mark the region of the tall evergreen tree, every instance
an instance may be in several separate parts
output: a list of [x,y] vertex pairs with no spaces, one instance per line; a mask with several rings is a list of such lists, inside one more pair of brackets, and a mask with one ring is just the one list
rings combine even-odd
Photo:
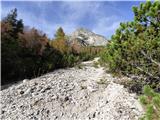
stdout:
[[20,51],[19,46],[19,42],[18,35],[23,32],[23,24],[22,20],[17,20],[17,9],[12,10],[2,21],[1,24],[2,31],[1,32],[1,47],[2,67],[1,66],[2,72],[2,85],[5,79],[6,81],[8,80],[13,78],[11,77],[19,76],[18,72],[19,70],[19,53]]
[[56,30],[55,39],[65,39],[65,34],[62,28],[60,26],[57,31]]
[[67,53],[69,53],[69,47],[67,43],[67,41],[65,37],[65,34],[62,28],[60,28],[62,27],[58,28],[56,34],[55,33],[55,38],[51,43],[52,46],[59,51],[64,54]]

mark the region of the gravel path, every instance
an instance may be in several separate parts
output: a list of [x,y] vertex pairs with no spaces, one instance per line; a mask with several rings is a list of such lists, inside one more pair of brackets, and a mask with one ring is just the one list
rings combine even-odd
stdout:
[[93,67],[94,63],[97,59],[93,60],[95,61],[90,61],[82,63],[80,68],[77,67],[57,70],[53,72],[37,78],[30,80],[24,80],[20,84],[13,85],[8,88],[1,91],[1,108],[2,106],[1,119],[4,120],[90,120],[88,119],[95,120],[137,120],[143,114],[143,110],[137,99],[137,97],[135,94],[131,94],[121,85],[114,83],[114,81],[119,80],[108,73],[106,73],[104,67]]

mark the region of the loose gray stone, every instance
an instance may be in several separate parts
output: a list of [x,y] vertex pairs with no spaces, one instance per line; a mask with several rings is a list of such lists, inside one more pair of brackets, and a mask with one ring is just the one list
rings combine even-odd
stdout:
[[[88,61],[81,63],[86,69],[77,69],[76,67],[64,69],[60,69],[37,78],[30,80],[25,80],[19,84],[13,85],[1,91],[2,96],[1,101],[2,109],[1,116],[0,114],[2,120],[11,120],[9,119],[18,120],[16,119],[25,120],[29,119],[34,120],[89,120],[87,119],[96,120],[137,120],[143,113],[142,107],[138,101],[136,95],[130,93],[120,84],[113,82],[120,79],[112,76],[110,73],[106,73],[103,67],[94,68],[94,62],[98,60],[97,58],[92,61]],[[107,80],[107,86],[97,83],[97,81],[103,80]],[[82,89],[83,86],[86,89]]]

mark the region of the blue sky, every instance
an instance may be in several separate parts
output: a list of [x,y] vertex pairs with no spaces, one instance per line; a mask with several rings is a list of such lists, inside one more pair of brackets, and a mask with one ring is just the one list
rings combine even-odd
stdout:
[[78,28],[83,27],[89,29],[98,34],[100,34],[108,38],[112,37],[111,36],[118,27],[120,22],[129,21],[133,20],[133,14],[131,8],[132,6],[136,6],[140,4],[140,2],[138,1],[105,1],[98,1],[100,2],[92,1],[88,2],[82,1],[58,1],[60,2],[50,1],[47,2],[43,1],[24,1],[18,2],[8,1],[3,1],[1,5],[1,18],[5,17],[11,9],[16,8],[17,8],[18,12],[18,18],[21,18],[26,26],[34,27],[38,29],[43,31],[45,33],[52,39],[54,35],[57,28],[61,26],[64,29],[65,33],[69,34],[71,33]]

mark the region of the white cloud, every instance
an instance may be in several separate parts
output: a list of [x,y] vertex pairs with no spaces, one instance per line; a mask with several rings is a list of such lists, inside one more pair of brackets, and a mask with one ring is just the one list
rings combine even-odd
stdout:
[[[83,2],[82,2],[63,2],[61,5],[61,9],[66,9],[66,10],[71,12],[69,13],[68,13],[63,16],[62,15],[62,19],[64,19],[66,21],[78,21],[84,17],[84,16],[88,14],[89,16],[89,14],[92,15],[92,14],[95,15],[98,13],[98,10],[100,6],[100,3]],[[100,12],[99,13],[100,15]]]
[[110,17],[106,17],[99,19],[95,25],[92,30],[93,30],[93,32],[103,35],[109,38],[119,26],[120,22],[116,16],[112,16]]
[[[91,30],[95,32],[95,33],[100,34],[105,36],[109,36],[109,34],[113,33],[113,32],[118,26],[120,22],[120,21],[117,16],[106,16],[108,12],[101,9],[102,5],[101,2],[92,2],[94,3],[88,2],[75,2],[71,1],[73,2],[62,2],[60,5],[60,10],[62,10],[63,14],[60,15],[60,19],[63,20],[56,23],[53,22],[53,23],[50,22],[43,16],[47,13],[45,12],[47,8],[45,5],[46,5],[46,2],[44,6],[43,7],[43,2],[36,2],[38,3],[36,7],[40,7],[39,8],[41,11],[39,15],[37,16],[35,16],[35,14],[28,10],[24,9],[18,10],[18,18],[22,18],[24,20],[24,24],[28,26],[34,27],[45,32],[51,39],[59,26],[63,27],[64,31],[68,34],[69,34],[75,30],[76,28],[81,27],[79,23],[79,21],[85,19],[82,17],[89,15],[94,17],[92,18],[96,20],[96,23],[93,23]],[[4,17],[10,10],[14,8],[14,6],[9,6],[11,7],[4,7],[2,13],[2,17]],[[66,9],[68,12],[68,13],[65,11]]]
[[[44,32],[51,38],[55,35],[54,34],[58,27],[63,27],[64,31],[68,34],[70,34],[72,32],[79,26],[77,22],[84,16],[87,11],[89,12],[89,7],[88,9],[89,4],[85,4],[88,5],[85,7],[83,9],[83,4],[81,3],[74,2],[72,5],[71,2],[64,2],[61,4],[61,8],[63,11],[65,7],[66,8],[70,10],[68,11],[75,11],[73,12],[68,13],[70,14],[61,15],[62,22],[56,23],[56,25],[53,21],[53,23],[48,22],[45,18],[44,15],[46,14],[45,11],[46,7],[44,5],[43,7],[43,2],[37,2],[36,4],[37,6],[35,7],[39,7],[41,11],[39,15],[37,16],[35,16],[35,14],[28,10],[24,9],[18,9],[18,19],[23,19],[24,25],[27,26],[34,27]],[[10,11],[11,10],[15,8],[15,7],[11,5],[12,6],[6,6],[2,8],[2,10],[1,14],[2,18],[6,16]],[[81,11],[82,9],[83,11],[83,12]],[[87,9],[84,9],[85,8]]]
[[[98,2],[93,3],[87,2],[85,4],[81,2],[74,2],[72,3],[68,2],[64,2],[62,5],[62,7],[69,9],[71,11],[75,11],[70,14],[71,15],[65,16],[64,17],[65,21],[68,21],[64,24],[66,25],[71,24],[68,22],[72,21],[76,21],[83,19],[83,15],[84,16],[88,14],[89,15],[94,17],[92,18],[97,20],[96,21],[92,26],[92,31],[98,34],[100,34],[108,37],[109,38],[114,32],[118,27],[120,22],[120,19],[118,15],[109,16],[107,13],[109,13],[109,11],[105,11],[101,9],[102,5],[104,5],[100,3],[102,2],[96,3]],[[76,22],[74,22],[72,26],[73,27],[72,30],[75,29],[76,24]],[[118,12],[119,10],[111,6],[109,6],[113,9]],[[70,27],[66,27],[67,30]],[[112,2],[111,4],[113,4]]]
[[83,19],[83,17],[87,15],[88,14],[96,14],[96,12],[97,12],[100,5],[98,4],[91,4],[88,2],[85,3],[85,4],[81,2],[63,2],[60,7],[61,7],[61,10],[65,10],[63,9],[66,8],[68,9],[66,10],[70,12],[63,15],[60,16],[60,17],[62,20],[62,22],[55,24],[52,25],[53,31],[56,31],[58,27],[63,27],[64,31],[68,34],[72,33],[75,30],[80,27],[81,27],[78,22]]
[[[54,31],[54,27],[51,26],[55,26],[49,23],[48,22],[43,16],[44,16],[45,12],[44,13],[45,8],[43,6],[42,8],[42,3],[38,3],[37,5],[36,3],[37,7],[40,7],[42,11],[41,14],[40,14],[37,16],[28,10],[22,9],[24,10],[20,9],[20,11],[18,8],[18,19],[23,19],[24,24],[25,26],[34,27],[46,33],[49,37],[53,37]],[[1,19],[5,17],[11,10],[15,8],[16,7],[12,6],[6,7],[6,6],[2,8],[1,17]]]

